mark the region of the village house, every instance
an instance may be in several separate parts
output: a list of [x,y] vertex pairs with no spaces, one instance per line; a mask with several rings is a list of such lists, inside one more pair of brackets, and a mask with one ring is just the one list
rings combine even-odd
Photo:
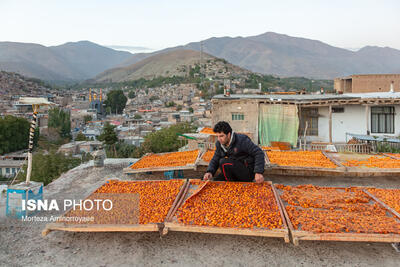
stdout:
[[235,131],[253,133],[253,141],[267,146],[272,141],[282,141],[289,142],[296,147],[298,142],[298,137],[305,135],[307,142],[317,142],[338,143],[347,142],[350,134],[355,134],[392,137],[400,136],[400,92],[384,92],[380,93],[358,93],[336,94],[304,95],[233,95],[229,96],[219,95],[212,97],[212,125],[221,120],[229,122]]

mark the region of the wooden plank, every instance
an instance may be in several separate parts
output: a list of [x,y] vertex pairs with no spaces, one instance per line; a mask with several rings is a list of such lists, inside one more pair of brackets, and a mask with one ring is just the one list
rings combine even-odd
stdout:
[[177,195],[172,205],[169,210],[165,219],[166,221],[174,212],[174,210],[177,204],[182,196],[184,191],[187,186],[187,185],[189,182],[187,179],[181,187],[180,190]]
[[193,164],[190,165],[182,166],[158,167],[152,168],[135,169],[127,168],[125,168],[123,169],[123,173],[127,174],[131,174],[149,172],[158,172],[176,170],[188,170],[192,169],[194,170],[196,166]]
[[368,191],[367,189],[363,189],[364,194],[365,193],[375,200],[375,201],[388,210],[394,215],[398,218],[400,219],[400,213],[399,213],[395,210],[382,201],[377,197],[373,194]]
[[[271,182],[271,186],[275,199],[277,205],[282,219],[282,223],[283,223],[285,229],[288,229],[289,229],[288,224],[287,220],[284,214],[285,211],[279,196],[274,185]],[[285,241],[286,243],[290,242],[289,235],[289,230],[288,231],[288,235],[286,236],[285,237]]]
[[47,235],[49,232],[57,230],[59,231],[78,232],[155,232],[159,231],[159,225],[155,224],[144,224],[146,225],[140,224],[131,225],[113,224],[103,224],[105,225],[97,224],[77,224],[55,223],[51,223],[46,225],[45,229],[41,232],[43,236]]
[[269,230],[265,229],[247,228],[236,228],[220,227],[206,226],[186,225],[178,223],[172,222],[166,222],[165,227],[172,231],[189,232],[202,233],[223,234],[238,235],[253,236],[276,237],[285,238],[288,234],[287,229],[277,229]]
[[188,182],[186,183],[181,196],[179,199],[171,212],[170,216],[166,217],[164,221],[167,222],[167,221],[171,221],[172,219],[175,215],[178,208],[181,207],[184,200],[185,199],[186,199],[190,186],[190,181],[186,181]]
[[265,153],[265,162],[266,166],[269,166],[267,167],[271,166],[271,163],[269,158],[268,155],[267,151],[263,152]]
[[337,241],[360,242],[386,242],[391,243],[396,242],[400,242],[400,234],[380,234],[358,233],[313,233],[295,230],[291,235],[298,240],[323,241]]
[[345,166],[340,162],[331,156],[331,155],[324,151],[321,151],[323,154],[325,156],[331,161],[335,164],[343,169],[345,170],[343,171],[347,171],[347,167]]
[[387,157],[389,157],[393,159],[400,160],[400,158],[386,153],[380,153],[383,155]]

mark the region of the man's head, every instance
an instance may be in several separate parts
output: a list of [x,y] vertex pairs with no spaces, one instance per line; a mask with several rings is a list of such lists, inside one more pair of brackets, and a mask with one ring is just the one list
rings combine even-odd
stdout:
[[231,138],[232,130],[231,126],[227,122],[223,121],[220,121],[214,126],[213,130],[216,134],[219,142],[223,145],[225,145],[225,146],[229,144]]

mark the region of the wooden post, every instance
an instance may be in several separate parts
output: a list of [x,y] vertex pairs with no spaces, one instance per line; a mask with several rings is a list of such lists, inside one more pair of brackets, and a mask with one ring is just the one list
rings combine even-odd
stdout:
[[36,105],[32,105],[33,111],[33,116],[30,127],[29,143],[28,154],[28,162],[26,180],[26,181],[27,186],[30,182],[31,175],[32,169],[32,159],[33,145],[34,137],[37,121],[37,112],[38,106]]
[[366,123],[366,131],[368,136],[370,134],[370,130],[368,129],[370,129],[369,122],[369,105],[366,105],[365,107]]
[[329,143],[332,144],[332,105],[329,105]]

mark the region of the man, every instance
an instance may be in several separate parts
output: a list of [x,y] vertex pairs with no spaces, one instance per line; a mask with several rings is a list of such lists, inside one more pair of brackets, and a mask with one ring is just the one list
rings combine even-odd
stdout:
[[216,150],[213,157],[210,162],[206,172],[202,180],[211,180],[219,167],[220,169],[220,174],[213,178],[214,181],[236,181],[249,182],[255,180],[258,184],[264,181],[263,175],[265,162],[264,153],[261,148],[254,144],[248,136],[233,132],[231,127],[226,121],[220,121],[214,126],[213,131],[217,134],[218,140],[216,143]]

